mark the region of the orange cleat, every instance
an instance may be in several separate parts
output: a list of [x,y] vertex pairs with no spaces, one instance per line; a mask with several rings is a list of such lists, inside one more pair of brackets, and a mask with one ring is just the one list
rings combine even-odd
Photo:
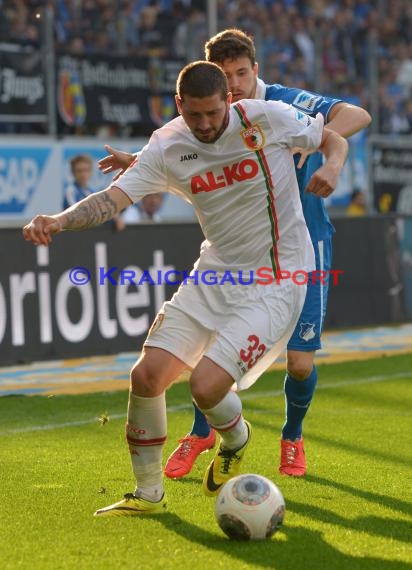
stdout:
[[182,439],[179,440],[179,445],[170,456],[167,461],[164,472],[167,477],[174,479],[180,478],[190,473],[197,458],[200,454],[209,450],[215,446],[216,438],[216,432],[212,429],[207,437],[201,437],[194,435],[187,435]]
[[299,477],[304,476],[306,472],[306,461],[304,449],[304,442],[302,437],[298,440],[294,441],[281,439],[281,457],[280,461],[279,472],[283,475]]

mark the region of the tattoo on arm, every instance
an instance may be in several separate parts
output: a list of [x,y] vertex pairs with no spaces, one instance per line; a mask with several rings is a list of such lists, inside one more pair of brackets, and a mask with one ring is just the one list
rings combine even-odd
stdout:
[[64,228],[72,231],[88,229],[103,223],[113,218],[118,212],[118,208],[116,203],[105,190],[90,196],[68,209],[65,213]]

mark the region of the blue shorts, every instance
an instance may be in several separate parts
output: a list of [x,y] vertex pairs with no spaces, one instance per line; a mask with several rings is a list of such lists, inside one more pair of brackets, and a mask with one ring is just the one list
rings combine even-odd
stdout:
[[[287,349],[305,352],[315,351],[321,348],[321,334],[326,312],[329,283],[332,255],[332,237],[328,239],[313,243],[315,255],[317,273],[312,272],[309,276],[305,301],[304,306],[295,329],[287,345]],[[326,275],[319,274],[319,271],[325,271]],[[324,277],[324,284],[322,284],[320,276]]]

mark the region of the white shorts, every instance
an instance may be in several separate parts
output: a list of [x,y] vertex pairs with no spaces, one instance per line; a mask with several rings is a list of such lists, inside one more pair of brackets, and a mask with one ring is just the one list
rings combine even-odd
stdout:
[[170,301],[164,303],[149,331],[144,346],[161,348],[171,353],[193,369],[204,355],[231,375],[240,390],[250,387],[285,349],[288,341],[294,330],[305,300],[306,286],[294,284],[292,280],[282,280],[279,285],[274,284],[268,285],[254,284],[245,286],[226,283],[224,285],[182,284]]

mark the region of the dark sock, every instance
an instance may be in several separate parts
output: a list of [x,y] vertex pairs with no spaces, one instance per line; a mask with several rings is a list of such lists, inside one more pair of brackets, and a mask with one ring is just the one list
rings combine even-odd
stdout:
[[194,411],[195,415],[190,435],[195,435],[201,437],[207,437],[209,434],[211,429],[206,417],[199,409],[193,401]]
[[302,436],[302,422],[309,408],[315,389],[317,381],[317,368],[314,366],[310,375],[306,380],[296,380],[287,373],[284,385],[286,408],[286,421],[282,428],[282,438],[294,441]]

